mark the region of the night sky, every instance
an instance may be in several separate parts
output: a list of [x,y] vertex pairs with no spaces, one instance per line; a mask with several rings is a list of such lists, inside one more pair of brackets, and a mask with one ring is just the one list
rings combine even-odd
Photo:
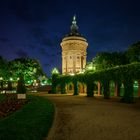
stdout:
[[87,52],[88,54],[87,58],[90,62],[94,56],[99,52],[106,51],[112,52],[113,51],[125,51],[130,44],[134,43],[140,39],[140,1],[138,0],[77,0],[1,0],[0,3],[0,55],[4,57],[5,59],[10,60],[21,57],[26,57],[35,58],[39,60],[43,67],[43,69],[48,76],[53,67],[57,67],[61,70],[61,50],[60,43],[63,37],[68,33],[69,33],[73,15],[76,14],[77,18],[77,24],[79,27],[79,32],[87,39],[89,44]]

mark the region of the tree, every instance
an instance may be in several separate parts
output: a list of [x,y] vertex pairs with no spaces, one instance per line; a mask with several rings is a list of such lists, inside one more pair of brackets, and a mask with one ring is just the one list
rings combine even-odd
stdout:
[[40,78],[38,77],[42,75],[43,75],[43,71],[39,62],[40,61],[34,60],[36,59],[24,58],[20,58],[16,59],[12,61],[9,62],[9,64],[10,72],[12,76],[16,81],[17,79],[20,75],[23,75],[24,78],[26,83],[29,81],[36,79]]
[[2,56],[0,56],[0,77],[2,77],[2,79],[6,79],[10,76],[9,75],[8,63],[4,58],[3,60]]
[[9,79],[8,76],[9,78],[9,73],[8,64],[6,60],[2,58],[4,57],[0,56],[0,86],[1,90],[3,90],[3,86],[4,80],[9,80]]
[[126,55],[130,63],[135,62],[140,62],[140,41],[139,41],[135,43],[130,46],[126,52]]
[[57,82],[57,78],[60,74],[57,68],[53,68],[51,72],[52,76],[52,93],[54,93],[54,95],[57,91],[56,90]]
[[128,63],[127,59],[125,55],[125,53],[121,52],[113,52],[111,53],[107,52],[103,52],[98,54],[97,54],[95,58],[93,60],[93,64],[96,68],[96,70],[106,69],[109,68],[121,65],[124,65]]
[[57,68],[53,68],[51,72],[52,76],[54,74],[60,74],[59,70]]

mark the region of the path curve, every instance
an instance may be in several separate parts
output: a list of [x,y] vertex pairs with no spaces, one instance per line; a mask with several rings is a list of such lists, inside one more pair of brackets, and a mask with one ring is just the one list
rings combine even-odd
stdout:
[[42,96],[46,96],[46,98],[50,99],[55,105],[56,109],[54,122],[52,127],[47,138],[44,140],[140,140],[140,108],[138,108],[131,104],[125,104],[121,103],[95,99],[93,98],[89,98],[81,96],[56,95],[47,95],[43,94]]

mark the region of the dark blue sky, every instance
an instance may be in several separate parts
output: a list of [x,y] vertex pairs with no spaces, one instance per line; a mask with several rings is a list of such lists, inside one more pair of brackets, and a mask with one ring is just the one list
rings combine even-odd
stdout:
[[140,1],[138,0],[77,0],[13,0],[5,0],[2,2],[0,2],[0,53],[5,59],[10,60],[19,57],[29,57],[38,59],[42,65],[45,72],[48,76],[53,67],[57,67],[61,69],[61,50],[60,43],[63,37],[70,31],[70,27],[73,15],[76,14],[77,16],[77,23],[79,27],[79,32],[88,40],[89,46],[87,51],[89,56],[87,58],[89,62],[98,52],[107,51],[123,51],[127,49],[129,45],[139,40],[140,40]]

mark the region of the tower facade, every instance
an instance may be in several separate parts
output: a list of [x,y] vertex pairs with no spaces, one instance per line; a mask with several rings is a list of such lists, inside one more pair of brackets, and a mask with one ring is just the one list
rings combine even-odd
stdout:
[[84,69],[86,65],[86,60],[87,54],[86,50],[88,45],[87,40],[79,33],[77,24],[76,20],[76,16],[74,16],[73,19],[72,24],[70,29],[70,33],[63,38],[61,44],[60,44],[62,48],[62,74],[74,74],[78,73]]

